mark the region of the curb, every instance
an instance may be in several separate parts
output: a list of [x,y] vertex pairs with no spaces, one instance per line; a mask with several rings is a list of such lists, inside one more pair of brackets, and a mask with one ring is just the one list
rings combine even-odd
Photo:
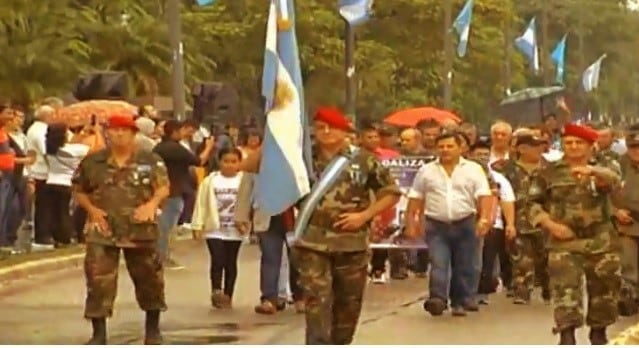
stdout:
[[82,265],[84,256],[84,251],[80,251],[80,252],[68,255],[29,261],[19,264],[3,268],[0,268],[0,283],[10,282],[15,280],[26,279],[35,274],[45,273],[64,269],[75,268]]
[[[84,250],[80,250],[76,253],[68,254],[66,255],[27,261],[26,262],[0,268],[0,284],[9,283],[13,281],[27,279],[32,276],[67,269],[80,268],[83,264],[85,254]],[[175,242],[181,242],[191,240],[190,235],[180,235],[175,238]]]

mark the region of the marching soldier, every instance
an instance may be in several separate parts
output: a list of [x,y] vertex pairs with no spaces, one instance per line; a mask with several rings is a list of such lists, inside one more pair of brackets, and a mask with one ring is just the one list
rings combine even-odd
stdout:
[[164,289],[163,266],[156,250],[158,234],[156,211],[169,192],[167,172],[163,162],[157,155],[146,151],[137,151],[134,144],[137,128],[132,118],[124,116],[113,116],[108,121],[107,133],[111,144],[110,148],[92,154],[85,158],[78,169],[74,178],[76,201],[88,212],[88,221],[85,229],[87,246],[84,266],[87,283],[87,293],[84,316],[92,321],[93,335],[88,344],[107,344],[106,318],[111,316],[116,295],[119,259],[122,250],[127,267],[134,284],[138,303],[142,310],[146,311],[145,344],[162,344],[159,326],[160,312],[166,309]]
[[523,134],[516,137],[516,148],[518,156],[505,162],[500,171],[506,177],[513,187],[516,197],[516,220],[517,234],[511,252],[511,256],[513,264],[513,287],[515,304],[529,304],[536,277],[542,285],[542,297],[546,302],[550,301],[550,295],[547,270],[547,256],[545,251],[544,236],[541,229],[530,226],[527,216],[526,201],[533,173],[540,169],[543,151],[543,147],[546,143],[543,139],[536,137],[532,134]]
[[623,281],[619,308],[622,315],[633,315],[637,313],[637,309],[639,278],[639,227],[638,223],[639,219],[639,124],[630,127],[626,139],[627,153],[620,157],[620,165],[624,184],[618,194],[613,201],[616,207],[614,214],[618,229],[621,235],[620,242],[622,250],[622,273]]
[[[314,150],[313,166],[316,173],[322,173],[332,160],[341,154],[353,157],[349,168],[341,173],[334,186],[330,188],[315,208],[304,233],[296,242],[293,257],[300,273],[300,284],[305,293],[306,309],[306,344],[351,344],[361,311],[364,289],[367,282],[369,223],[371,219],[398,202],[401,192],[388,171],[366,150],[358,151],[346,145],[346,137],[351,128],[347,119],[340,111],[332,108],[320,108],[314,117],[314,128],[316,146]],[[376,194],[377,199],[371,204],[371,191]]]
[[615,322],[618,314],[617,303],[621,280],[620,275],[621,270],[620,257],[617,251],[617,236],[611,223],[609,207],[610,192],[619,186],[620,178],[613,170],[599,165],[588,165],[597,136],[595,131],[587,127],[569,124],[564,127],[563,137],[564,159],[549,164],[536,173],[529,188],[528,204],[531,227],[540,227],[548,232],[548,267],[552,297],[554,306],[555,332],[561,333],[560,344],[576,344],[575,329],[584,325],[583,300],[584,286],[582,278],[586,279],[588,309],[585,322],[591,329],[589,337],[592,344],[607,344],[606,328]]

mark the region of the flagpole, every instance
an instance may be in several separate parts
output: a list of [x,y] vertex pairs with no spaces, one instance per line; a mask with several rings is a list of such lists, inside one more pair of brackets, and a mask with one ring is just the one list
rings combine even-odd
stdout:
[[355,31],[352,25],[348,21],[344,20],[345,26],[345,79],[346,85],[345,92],[345,111],[351,118],[356,127],[356,94],[357,90],[355,68]]
[[511,86],[512,73],[511,60],[511,47],[512,43],[511,32],[511,24],[510,19],[511,18],[507,17],[504,22],[504,56],[505,63],[504,65],[505,93],[507,96],[510,92]]
[[167,0],[167,13],[169,37],[172,53],[172,92],[173,112],[176,119],[181,121],[186,118],[185,111],[185,80],[184,71],[183,50],[181,24],[180,11],[180,0]]
[[445,61],[444,71],[445,73],[444,80],[445,78],[444,91],[444,109],[452,109],[452,83],[453,65],[454,55],[453,48],[452,33],[450,29],[452,25],[453,2],[449,0],[443,0],[444,4],[444,39]]

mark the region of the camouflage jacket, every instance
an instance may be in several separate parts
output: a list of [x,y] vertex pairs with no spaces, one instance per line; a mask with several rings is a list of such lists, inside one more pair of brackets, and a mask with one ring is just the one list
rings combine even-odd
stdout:
[[[300,247],[326,252],[345,252],[360,251],[368,249],[369,228],[368,224],[357,231],[337,231],[333,226],[339,219],[340,214],[365,211],[371,204],[371,192],[375,193],[378,198],[388,194],[401,195],[400,190],[387,168],[383,167],[377,159],[369,152],[362,149],[356,155],[348,169],[344,171],[332,189],[330,189],[319,203],[311,216],[306,233],[297,242]],[[321,160],[316,155],[313,159],[313,165],[316,173],[322,173],[331,160]]]
[[[536,172],[532,179],[528,192],[527,210],[529,220],[532,226],[538,226],[542,219],[547,216],[555,222],[563,224],[571,229],[574,234],[574,238],[567,240],[558,240],[550,236],[547,244],[549,249],[577,252],[588,254],[596,254],[614,250],[617,237],[611,222],[610,207],[610,192],[620,184],[620,176],[612,170],[607,170],[607,175],[604,185],[595,185],[594,181],[578,182],[570,172],[571,168],[567,162],[561,160],[550,164]],[[609,169],[599,165],[597,169]]]
[[525,167],[515,160],[509,160],[500,167],[500,171],[506,178],[510,182],[516,197],[515,205],[516,227],[519,234],[529,234],[541,232],[541,229],[537,227],[533,227],[530,223],[527,214],[527,207],[526,207],[529,189],[531,184],[532,178],[537,168],[529,172]]
[[156,187],[168,185],[168,177],[166,168],[161,158],[152,152],[144,151],[137,152],[124,167],[118,167],[111,157],[109,150],[107,149],[90,155],[83,160],[75,174],[73,181],[77,192],[88,194],[93,205],[107,213],[107,221],[111,230],[111,237],[105,237],[92,226],[86,225],[86,236],[87,242],[122,247],[133,247],[153,245],[159,236],[157,222],[149,222],[141,223],[134,220],[133,215],[136,208],[146,203],[153,197]]

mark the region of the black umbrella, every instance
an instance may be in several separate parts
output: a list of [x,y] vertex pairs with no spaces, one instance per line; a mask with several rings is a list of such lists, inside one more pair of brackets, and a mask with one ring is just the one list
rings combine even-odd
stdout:
[[514,125],[525,125],[539,123],[543,116],[554,110],[557,97],[563,93],[565,87],[557,86],[545,87],[527,88],[513,93],[506,97],[500,104],[500,115]]

